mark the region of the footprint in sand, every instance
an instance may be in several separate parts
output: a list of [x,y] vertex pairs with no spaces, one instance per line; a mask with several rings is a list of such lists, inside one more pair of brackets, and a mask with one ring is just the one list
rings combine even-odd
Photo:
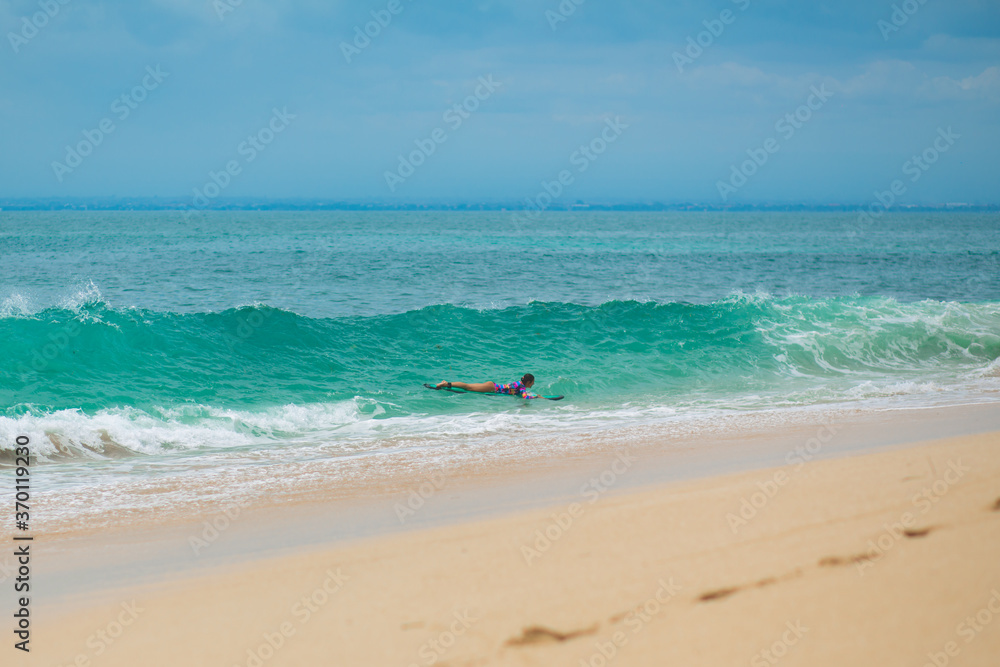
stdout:
[[739,587],[731,587],[729,588],[725,588],[712,591],[702,594],[698,599],[699,602],[705,602],[722,599],[731,595],[741,590]]
[[859,554],[854,556],[840,557],[826,557],[822,559],[818,563],[820,567],[832,567],[845,566],[873,560],[873,558],[868,554]]
[[905,530],[903,534],[908,538],[919,538],[923,537],[927,535],[935,529],[934,527],[929,527],[921,529],[911,529]]
[[765,587],[789,579],[793,579],[802,575],[802,569],[798,569],[780,577],[767,577],[745,586],[737,586],[724,588],[711,591],[703,594],[698,598],[697,602],[705,602],[722,599],[747,588],[759,587]]
[[595,625],[589,628],[563,633],[541,626],[532,626],[525,628],[520,636],[509,639],[506,643],[512,646],[521,646],[540,643],[555,642],[564,642],[578,637],[595,634],[598,629],[599,625]]

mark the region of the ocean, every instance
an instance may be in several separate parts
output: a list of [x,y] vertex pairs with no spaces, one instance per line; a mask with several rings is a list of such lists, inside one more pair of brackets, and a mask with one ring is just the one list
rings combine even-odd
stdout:
[[[548,212],[528,218],[501,211],[453,212],[219,211],[188,219],[173,211],[0,212],[0,460],[9,465],[16,435],[28,434],[40,468],[38,492],[54,517],[98,523],[107,512],[184,503],[181,480],[196,469],[204,489],[219,499],[271,497],[308,480],[336,486],[338,473],[357,475],[359,457],[394,466],[407,451],[431,467],[526,448],[553,457],[573,448],[576,435],[696,432],[735,415],[774,424],[836,409],[874,410],[1000,401],[1000,214],[993,212],[898,212],[859,226],[856,212]],[[421,385],[446,380],[508,382],[533,372],[538,393],[566,395],[558,402],[430,391]],[[284,466],[278,483],[272,466]]]

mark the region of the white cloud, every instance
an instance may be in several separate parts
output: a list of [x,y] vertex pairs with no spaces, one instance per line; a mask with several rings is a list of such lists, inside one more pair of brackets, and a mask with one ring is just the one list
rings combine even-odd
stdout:
[[811,86],[829,83],[836,80],[816,72],[808,72],[792,75],[788,75],[765,71],[759,67],[749,66],[734,62],[728,62],[715,65],[709,65],[697,67],[674,78],[678,83],[702,90],[712,90],[729,94],[735,89],[762,104],[777,101],[781,102],[799,100]]
[[737,85],[747,87],[769,86],[780,85],[783,78],[773,74],[768,74],[756,67],[750,67],[733,62],[727,62],[717,65],[711,65],[696,67],[689,72],[687,78],[696,84],[706,84],[710,86],[726,86]]
[[961,83],[961,87],[966,90],[981,88],[984,89],[995,90],[1000,84],[1000,67],[996,66],[992,66],[983,71],[979,76],[963,79]]
[[1000,55],[1000,39],[992,37],[958,37],[946,34],[935,34],[928,37],[922,44],[922,49],[931,57],[953,59],[960,58],[968,60],[996,60]]
[[904,61],[878,61],[868,65],[863,73],[844,81],[840,89],[846,96],[873,97],[891,95],[929,101],[971,100],[979,98],[1000,99],[1000,67],[994,66],[986,68],[979,74],[968,76],[941,75],[933,76],[913,63]]
[[861,74],[835,83],[837,90],[845,96],[862,97],[906,94],[907,90],[912,90],[921,84],[926,79],[911,62],[897,60],[887,60],[869,63]]

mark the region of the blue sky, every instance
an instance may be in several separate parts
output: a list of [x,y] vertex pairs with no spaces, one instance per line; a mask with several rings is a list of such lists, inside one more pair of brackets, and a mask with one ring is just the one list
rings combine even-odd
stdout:
[[[33,1],[0,2],[0,138],[0,196],[185,196],[205,191],[222,196],[300,197],[363,200],[522,200],[539,196],[546,181],[562,201],[642,201],[864,203],[899,180],[906,184],[898,203],[998,203],[1000,190],[1000,4],[993,0],[788,2],[763,0],[663,2],[562,2],[502,1],[367,0],[356,2],[233,0]],[[387,24],[347,61],[342,48],[373,19],[372,11]],[[704,48],[679,68],[676,56],[700,35]],[[780,119],[800,113],[792,133]],[[933,164],[906,164],[926,152]],[[66,155],[83,141],[84,157]],[[445,113],[464,102],[472,111]]]

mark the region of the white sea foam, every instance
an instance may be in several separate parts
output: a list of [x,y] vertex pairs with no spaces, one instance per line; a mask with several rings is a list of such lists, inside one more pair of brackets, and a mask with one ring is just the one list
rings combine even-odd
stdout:
[[31,299],[20,293],[15,292],[4,298],[0,303],[0,318],[21,318],[29,316],[35,312]]
[[[703,429],[721,415],[762,413],[776,409],[819,407],[825,409],[848,403],[883,408],[888,400],[913,405],[938,405],[993,399],[1000,388],[1000,362],[994,361],[989,367],[962,380],[946,382],[939,377],[851,381],[846,377],[837,385],[807,386],[779,393],[758,391],[723,397],[707,396],[680,401],[652,396],[614,406],[548,402],[520,404],[499,411],[489,399],[466,399],[467,412],[402,415],[394,404],[361,397],[327,403],[291,404],[256,410],[225,408],[195,404],[148,411],[132,407],[103,409],[94,414],[68,410],[0,417],[0,443],[11,443],[18,433],[30,436],[42,460],[64,460],[53,441],[67,445],[70,457],[100,459],[109,441],[137,455],[163,458],[229,452],[259,456],[262,451],[280,450],[286,458],[313,457],[313,448],[321,447],[324,455],[348,455],[397,448],[416,441],[422,446],[453,442],[482,442],[525,435],[586,433],[625,426],[668,424]],[[113,456],[122,453],[112,447]]]
[[1000,378],[1000,357],[996,358],[988,366],[974,374],[980,377],[987,378]]

